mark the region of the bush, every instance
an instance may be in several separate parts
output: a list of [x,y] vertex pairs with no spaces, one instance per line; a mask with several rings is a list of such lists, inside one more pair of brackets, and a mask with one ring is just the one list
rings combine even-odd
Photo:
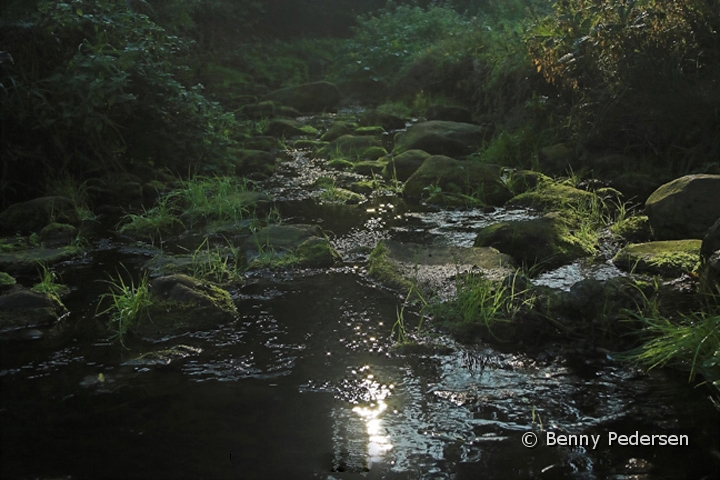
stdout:
[[669,161],[682,161],[683,169],[693,168],[693,161],[704,162],[720,154],[720,140],[716,135],[720,122],[720,101],[716,81],[720,73],[720,43],[716,32],[720,26],[720,13],[714,0],[567,0],[555,3],[554,12],[534,25],[528,38],[528,46],[536,69],[550,83],[555,86],[571,106],[570,124],[572,132],[587,143],[658,155]]
[[124,168],[140,162],[185,173],[191,168],[207,172],[221,171],[230,161],[228,149],[239,130],[234,117],[203,97],[200,86],[188,88],[180,81],[187,74],[181,65],[186,47],[180,38],[169,35],[146,16],[132,11],[124,3],[107,0],[75,0],[64,2],[41,0],[29,21],[6,23],[0,58],[0,140],[4,164],[1,178],[4,204],[40,193],[44,187],[37,179],[63,172],[82,174],[93,169]]

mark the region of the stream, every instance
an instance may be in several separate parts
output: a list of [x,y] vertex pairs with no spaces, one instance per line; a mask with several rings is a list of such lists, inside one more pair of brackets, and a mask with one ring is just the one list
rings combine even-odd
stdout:
[[[395,349],[391,332],[404,298],[367,278],[367,253],[382,239],[471,247],[477,229],[494,222],[534,215],[521,209],[439,211],[409,206],[391,192],[377,192],[359,205],[321,204],[310,186],[321,175],[339,175],[303,151],[288,151],[286,160],[263,187],[274,197],[284,222],[320,224],[344,261],[329,269],[260,270],[247,273],[244,284],[230,292],[240,314],[235,321],[217,328],[184,334],[159,344],[145,343],[147,353],[175,347],[172,356],[141,356],[107,340],[107,331],[95,315],[98,296],[108,289],[102,282],[121,265],[138,270],[153,252],[145,247],[130,248],[116,237],[96,238],[85,257],[56,266],[64,282],[74,288],[64,301],[71,313],[50,332],[25,332],[23,340],[4,339],[0,345],[0,414],[2,455],[0,478],[19,479],[167,478],[172,479],[529,479],[703,479],[720,478],[719,414],[703,388],[688,384],[686,375],[669,370],[653,370],[648,373],[596,353],[578,362],[552,352],[536,355],[501,350],[485,344],[463,345],[423,324],[422,334],[432,337],[431,347],[412,350]],[[587,265],[579,262],[541,276],[538,283],[564,289],[583,278],[607,278],[621,273],[609,264]],[[687,437],[684,446],[610,445],[610,434],[636,434]],[[600,436],[597,445],[547,445],[547,439],[566,435]],[[418,310],[405,311],[408,332],[414,331],[422,319]],[[522,446],[531,431],[540,439],[535,449]]]

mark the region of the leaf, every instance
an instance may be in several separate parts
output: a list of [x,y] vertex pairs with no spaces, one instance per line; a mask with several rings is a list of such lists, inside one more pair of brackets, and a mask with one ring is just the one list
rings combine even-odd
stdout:
[[83,11],[79,8],[77,9],[76,10],[76,14],[81,17],[83,16]]

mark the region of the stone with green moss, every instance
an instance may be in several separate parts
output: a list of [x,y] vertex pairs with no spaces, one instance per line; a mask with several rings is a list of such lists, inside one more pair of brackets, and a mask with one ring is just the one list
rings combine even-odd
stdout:
[[537,271],[548,270],[569,263],[576,259],[594,254],[594,245],[588,244],[573,234],[573,230],[565,219],[555,213],[550,213],[540,218],[527,220],[500,222],[483,228],[479,231],[474,244],[480,247],[493,247],[511,256],[518,261],[528,266],[535,266]]
[[0,272],[0,289],[7,287],[10,287],[16,284],[16,279],[9,274],[5,272]]
[[628,245],[619,251],[612,260],[615,265],[627,271],[670,277],[677,277],[685,273],[693,272],[698,268],[700,261],[701,240],[682,240],[659,241]]
[[229,293],[212,282],[201,280],[182,274],[174,274],[157,278],[150,283],[151,304],[148,308],[147,317],[140,319],[134,327],[134,332],[141,337],[153,341],[159,341],[178,336],[188,332],[214,328],[221,324],[229,322],[237,317],[237,311]]
[[351,122],[341,121],[335,121],[329,128],[321,137],[321,140],[327,142],[331,142],[335,140],[344,135],[352,134],[357,127],[357,124]]
[[371,109],[364,112],[360,118],[359,123],[363,126],[380,126],[386,131],[402,129],[406,127],[406,120],[400,116],[390,113]]
[[401,181],[406,181],[414,172],[418,170],[425,160],[432,155],[424,151],[415,149],[406,151],[391,158],[383,172],[383,177],[390,179],[395,179]]
[[354,165],[354,163],[345,159],[337,158],[336,159],[332,159],[327,162],[327,167],[337,170],[341,170],[346,171],[351,170]]
[[436,120],[415,124],[405,132],[398,134],[395,139],[395,146],[392,154],[399,154],[406,151],[416,149],[425,151],[431,154],[446,155],[452,156],[469,154],[477,150],[488,136],[488,131],[486,127],[465,123]]
[[595,197],[593,193],[551,181],[552,182],[540,182],[535,188],[520,194],[514,197],[508,201],[508,206],[531,208],[544,211],[573,208],[592,202]]
[[326,266],[332,265],[338,256],[326,253],[332,249],[326,236],[320,227],[313,225],[271,225],[255,233],[244,242],[242,248],[246,253],[250,268],[281,268],[297,266],[319,265]]
[[298,139],[292,143],[293,148],[301,150],[318,150],[325,146],[329,142],[320,141],[322,140],[306,139]]
[[9,292],[0,296],[0,333],[23,328],[44,327],[53,326],[68,310],[57,297],[53,295],[22,289]]
[[634,215],[629,217],[624,218],[613,224],[610,228],[611,233],[625,241],[635,243],[645,242],[650,240],[652,235],[647,215]]
[[376,160],[364,160],[366,161],[361,161],[354,164],[352,170],[357,173],[370,176],[377,175],[381,175],[382,171],[386,167],[387,163],[382,161]]
[[240,176],[246,176],[252,173],[262,173],[270,176],[276,169],[276,159],[274,155],[266,151],[258,150],[243,149],[236,152],[236,174]]
[[281,137],[292,137],[308,135],[314,136],[318,134],[318,130],[311,126],[303,124],[295,120],[287,119],[272,119],[268,125],[266,133],[269,135],[280,138]]
[[503,205],[510,197],[510,192],[501,180],[502,171],[499,166],[472,161],[462,161],[440,155],[434,155],[427,158],[423,163],[407,181],[404,186],[403,195],[411,201],[419,201],[440,193],[465,195],[474,198],[491,205]]
[[372,135],[376,136],[381,135],[385,133],[385,129],[381,126],[362,126],[364,127],[359,127],[354,130],[353,135]]
[[426,245],[388,240],[384,240],[378,244],[369,257],[368,272],[370,276],[386,286],[406,292],[413,286],[424,294],[430,294],[445,298],[451,298],[455,292],[456,277],[460,274],[471,272],[481,272],[487,279],[502,279],[514,269],[514,260],[492,248],[460,247],[437,245]]
[[341,260],[340,256],[332,247],[327,238],[312,237],[300,244],[293,252],[297,259],[298,266],[308,268],[324,268],[329,267]]
[[57,222],[78,225],[81,220],[76,204],[70,199],[58,196],[36,198],[25,202],[11,205],[0,213],[0,232],[26,234],[37,232],[50,223]]
[[73,258],[82,252],[81,248],[77,246],[71,245],[54,248],[34,248],[23,250],[18,250],[10,252],[0,253],[0,268],[12,272],[36,272],[38,264],[50,265]]

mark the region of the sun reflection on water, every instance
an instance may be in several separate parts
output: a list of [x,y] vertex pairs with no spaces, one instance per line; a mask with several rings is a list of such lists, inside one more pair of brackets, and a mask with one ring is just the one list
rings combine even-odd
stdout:
[[395,385],[382,385],[374,380],[374,375],[368,375],[361,383],[364,388],[367,389],[367,398],[370,402],[365,406],[357,405],[351,410],[359,416],[364,423],[368,437],[367,454],[367,467],[371,468],[372,464],[380,462],[383,458],[393,447],[391,440],[386,434],[386,430],[383,426],[381,415],[387,410],[388,406],[385,400],[390,394]]

